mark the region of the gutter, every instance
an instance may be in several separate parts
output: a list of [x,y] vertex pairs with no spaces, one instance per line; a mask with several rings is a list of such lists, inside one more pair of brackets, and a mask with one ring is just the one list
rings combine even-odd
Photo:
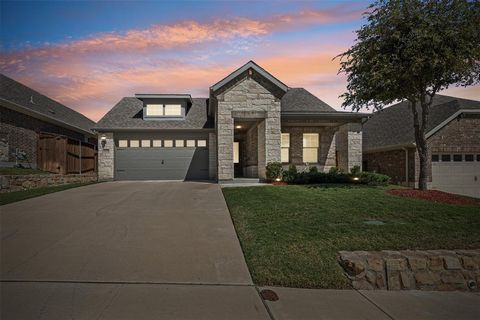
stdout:
[[204,132],[210,132],[215,131],[215,128],[140,128],[99,128],[101,127],[92,129],[96,132],[110,132],[131,131],[177,131],[175,132],[182,131],[189,132],[193,131]]
[[44,114],[34,110],[32,110],[16,103],[10,101],[0,97],[1,106],[14,111],[45,121],[59,126],[65,128],[78,132],[89,135],[91,137],[95,137],[95,133],[93,131],[89,131],[79,127],[57,119]]

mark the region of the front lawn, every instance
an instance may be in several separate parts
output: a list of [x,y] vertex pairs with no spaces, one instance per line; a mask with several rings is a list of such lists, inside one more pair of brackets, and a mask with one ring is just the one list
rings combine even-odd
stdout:
[[91,182],[87,183],[75,183],[56,186],[38,188],[34,189],[4,193],[0,193],[0,206],[3,205],[27,199],[36,197],[47,194],[61,191],[73,188],[89,185],[98,182]]
[[[480,248],[480,206],[459,206],[435,203],[420,199],[404,198],[388,194],[380,187],[350,186],[316,187],[315,186],[277,186],[230,188],[223,189],[224,194],[251,273],[255,284],[313,288],[348,288],[348,282],[336,260],[338,251],[343,250],[430,249]],[[374,220],[373,224],[364,223]],[[377,220],[385,223],[379,225]]]
[[0,168],[0,175],[21,175],[40,174],[49,174],[51,173],[35,169],[23,168]]

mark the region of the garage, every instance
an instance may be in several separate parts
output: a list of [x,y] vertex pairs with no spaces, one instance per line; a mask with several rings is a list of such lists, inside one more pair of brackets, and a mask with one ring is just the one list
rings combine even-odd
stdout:
[[205,180],[209,179],[208,162],[208,149],[205,139],[173,139],[161,140],[157,139],[153,140],[139,139],[121,139],[117,141],[115,153],[115,180]]
[[464,154],[466,155],[458,154],[453,155],[447,154],[440,155],[432,155],[432,179],[431,188],[437,190],[473,197],[480,198],[480,161],[474,161],[478,160],[474,155]]

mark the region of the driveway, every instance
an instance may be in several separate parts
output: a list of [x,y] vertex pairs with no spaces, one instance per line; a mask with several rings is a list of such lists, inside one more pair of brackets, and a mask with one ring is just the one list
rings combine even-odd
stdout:
[[251,279],[226,205],[218,185],[205,183],[159,182],[112,182],[93,185],[69,190],[11,204],[1,207],[0,223],[1,227],[1,280],[112,282],[161,283],[252,284]]

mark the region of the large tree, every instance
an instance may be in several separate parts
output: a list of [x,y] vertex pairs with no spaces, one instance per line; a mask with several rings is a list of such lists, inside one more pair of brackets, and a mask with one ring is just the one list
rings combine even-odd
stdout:
[[346,73],[348,77],[347,92],[342,95],[344,99],[343,105],[357,111],[363,108],[378,110],[391,103],[408,100],[413,114],[415,140],[420,160],[419,189],[427,190],[428,147],[425,136],[430,107],[436,94],[452,85],[467,86],[480,82],[480,5],[478,0],[470,1],[460,0],[379,0],[372,4],[366,14],[367,22],[357,32],[357,40],[349,50],[340,55],[340,72]]

